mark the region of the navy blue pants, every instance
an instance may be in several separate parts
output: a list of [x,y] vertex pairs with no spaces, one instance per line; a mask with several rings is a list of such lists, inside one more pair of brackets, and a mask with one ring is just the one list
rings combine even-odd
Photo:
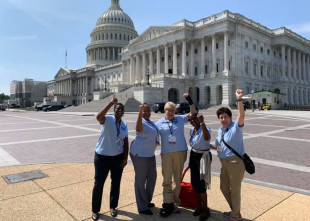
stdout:
[[124,158],[124,154],[123,153],[119,155],[115,156],[106,156],[95,153],[94,161],[95,171],[95,181],[92,196],[92,212],[97,213],[100,211],[102,199],[103,189],[104,184],[110,170],[111,176],[111,180],[110,201],[110,208],[116,208],[118,205],[119,196],[120,192],[120,184],[123,171],[121,164]]

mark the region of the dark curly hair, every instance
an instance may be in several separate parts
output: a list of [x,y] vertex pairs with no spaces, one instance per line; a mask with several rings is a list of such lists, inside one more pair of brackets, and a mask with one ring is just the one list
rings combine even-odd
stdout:
[[218,118],[219,118],[219,116],[226,113],[230,118],[232,117],[232,113],[230,109],[226,107],[222,107],[218,109],[216,113]]

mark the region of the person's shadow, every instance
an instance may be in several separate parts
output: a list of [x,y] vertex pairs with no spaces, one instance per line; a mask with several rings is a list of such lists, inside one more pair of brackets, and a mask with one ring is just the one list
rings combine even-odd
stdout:
[[[122,210],[122,208],[119,208],[117,217],[111,217],[110,213],[109,212],[103,213],[105,214],[100,214],[99,220],[113,221],[118,220],[135,220],[139,221],[152,220],[165,220],[163,219],[181,221],[195,220],[199,220],[199,216],[195,217],[192,214],[194,210],[193,208],[181,207],[179,207],[179,211],[175,213],[172,213],[169,217],[165,218],[161,217],[159,214],[160,208],[156,207],[155,207],[151,209],[153,213],[153,215],[141,215],[126,211]],[[222,212],[215,210],[210,209],[211,215],[208,219],[208,221],[225,221],[228,219],[227,218],[223,216]],[[252,220],[244,218],[241,220],[246,221],[252,221]]]

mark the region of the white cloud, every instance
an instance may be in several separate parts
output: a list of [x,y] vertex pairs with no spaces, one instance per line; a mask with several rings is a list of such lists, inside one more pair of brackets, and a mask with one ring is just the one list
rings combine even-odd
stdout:
[[288,25],[287,28],[288,28],[294,31],[294,32],[301,33],[310,33],[310,22],[305,22],[307,23],[296,24],[292,25]]

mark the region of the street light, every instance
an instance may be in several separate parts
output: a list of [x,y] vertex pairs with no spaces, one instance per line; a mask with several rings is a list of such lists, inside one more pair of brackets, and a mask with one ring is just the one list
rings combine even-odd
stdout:
[[149,69],[146,70],[147,74],[146,72],[147,81],[147,85],[150,85],[149,80],[150,74],[149,73]]
[[255,100],[253,98],[254,90],[251,90],[252,96],[252,112],[254,112],[255,108]]

